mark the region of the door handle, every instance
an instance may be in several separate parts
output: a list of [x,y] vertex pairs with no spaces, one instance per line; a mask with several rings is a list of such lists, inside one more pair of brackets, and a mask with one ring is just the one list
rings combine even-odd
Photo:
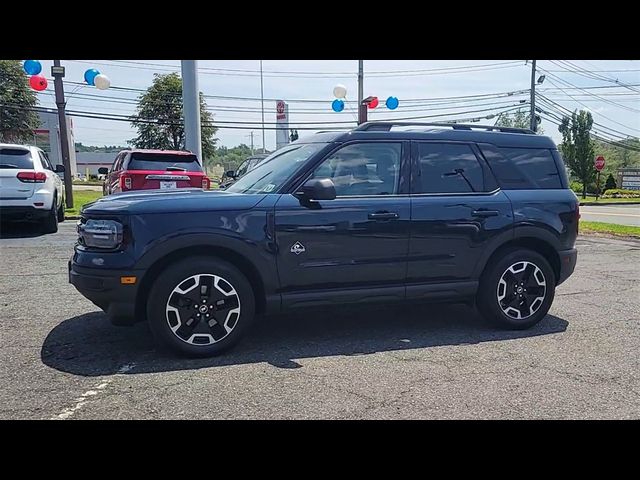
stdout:
[[371,220],[387,220],[398,219],[399,217],[398,213],[393,212],[381,211],[382,212],[369,213],[367,217]]
[[480,210],[474,210],[472,213],[473,216],[478,217],[484,217],[499,216],[500,211],[494,210],[478,209]]

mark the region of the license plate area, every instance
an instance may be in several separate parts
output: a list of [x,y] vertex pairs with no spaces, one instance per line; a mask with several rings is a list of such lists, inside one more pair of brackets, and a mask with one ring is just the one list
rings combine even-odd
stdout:
[[176,186],[176,182],[174,181],[160,181],[160,188],[161,190],[168,189],[173,189],[177,188]]

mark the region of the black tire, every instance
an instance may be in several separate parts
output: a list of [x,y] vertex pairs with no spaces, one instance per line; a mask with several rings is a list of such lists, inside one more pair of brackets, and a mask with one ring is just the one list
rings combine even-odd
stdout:
[[56,233],[58,230],[58,213],[56,205],[58,197],[54,196],[52,206],[50,210],[47,215],[43,221],[42,226],[42,232],[46,234],[52,233]]
[[61,204],[57,212],[57,218],[59,223],[64,222],[65,218],[65,199],[63,196]]
[[[157,278],[151,288],[147,303],[147,314],[151,330],[159,344],[166,347],[179,354],[191,357],[208,357],[217,355],[236,344],[253,321],[255,313],[255,302],[253,289],[244,275],[233,265],[214,257],[199,256],[187,258],[166,268]],[[181,286],[184,294],[173,291]],[[203,309],[208,305],[210,309],[206,314]],[[222,308],[218,310],[218,302],[222,302]],[[195,275],[201,275],[196,283]],[[176,311],[168,311],[171,306]]]
[[[550,308],[554,298],[556,282],[555,274],[548,261],[540,254],[532,250],[521,248],[511,248],[501,251],[499,255],[492,258],[482,274],[476,300],[476,304],[483,317],[491,323],[502,328],[511,329],[524,329],[532,327],[544,318]],[[542,296],[542,301],[537,299]]]

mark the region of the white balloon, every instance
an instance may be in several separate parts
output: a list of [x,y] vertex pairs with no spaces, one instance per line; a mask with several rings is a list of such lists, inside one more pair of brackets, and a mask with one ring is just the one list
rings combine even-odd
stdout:
[[343,99],[346,98],[347,92],[347,90],[345,86],[341,84],[339,84],[334,87],[333,92],[334,96],[339,99]]
[[97,89],[104,90],[108,89],[110,86],[110,80],[107,76],[103,74],[100,74],[94,77],[94,84]]

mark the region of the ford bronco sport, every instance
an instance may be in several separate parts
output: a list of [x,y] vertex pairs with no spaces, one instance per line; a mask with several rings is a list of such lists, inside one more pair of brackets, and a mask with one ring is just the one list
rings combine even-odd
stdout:
[[474,303],[484,318],[504,328],[523,329],[537,324],[550,309],[556,287],[572,274],[578,257],[574,245],[578,231],[579,202],[569,187],[565,166],[553,141],[528,130],[478,125],[368,122],[346,133],[320,133],[297,141],[277,151],[224,191],[183,190],[117,193],[84,206],[78,226],[79,237],[69,267],[70,281],[81,293],[105,311],[115,325],[147,320],[158,341],[180,353],[192,356],[215,355],[239,341],[257,314],[281,312],[295,308],[380,302],[447,301]]

